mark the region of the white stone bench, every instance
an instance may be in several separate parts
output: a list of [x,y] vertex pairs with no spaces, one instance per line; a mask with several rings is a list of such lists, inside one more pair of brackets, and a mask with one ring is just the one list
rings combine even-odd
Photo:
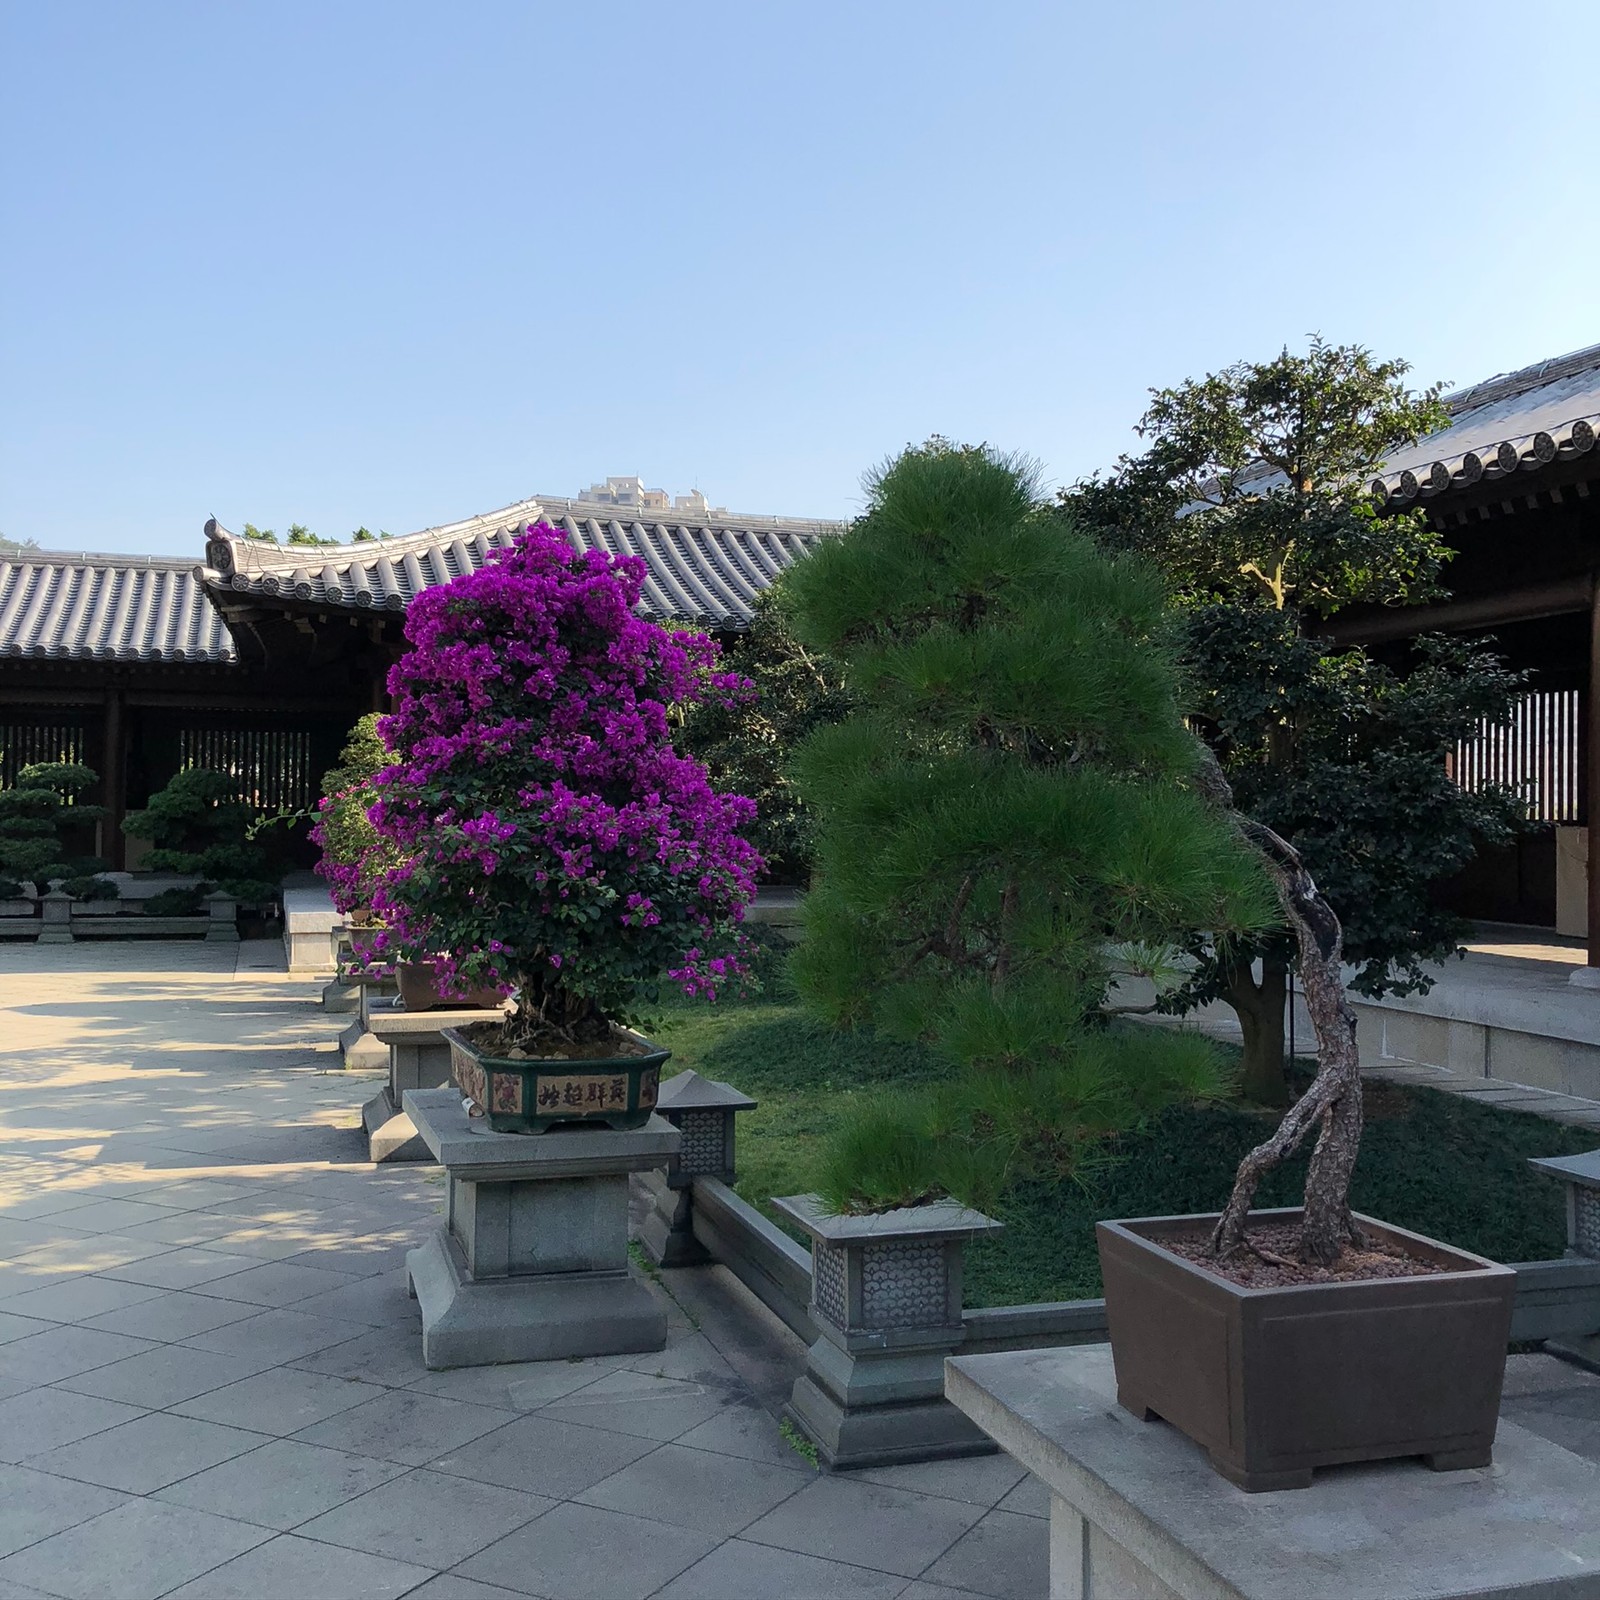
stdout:
[[284,915],[283,936],[288,972],[324,973],[336,971],[336,936],[345,919],[334,907],[329,891],[323,886],[285,887],[282,893]]

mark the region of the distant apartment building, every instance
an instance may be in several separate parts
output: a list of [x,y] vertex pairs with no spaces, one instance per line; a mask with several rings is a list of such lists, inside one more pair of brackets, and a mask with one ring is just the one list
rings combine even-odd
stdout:
[[656,515],[669,512],[696,518],[721,518],[729,515],[723,507],[710,507],[704,494],[698,488],[682,495],[670,496],[665,490],[645,488],[641,478],[634,476],[608,476],[603,483],[591,484],[588,490],[575,497],[577,503],[615,507]]

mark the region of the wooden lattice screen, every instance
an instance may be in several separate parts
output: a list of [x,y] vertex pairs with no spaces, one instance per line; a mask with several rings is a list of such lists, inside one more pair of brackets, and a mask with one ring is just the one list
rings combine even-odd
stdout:
[[59,762],[82,763],[86,761],[85,729],[80,724],[8,723],[0,725],[0,788],[13,786],[19,771],[28,765]]
[[1508,725],[1484,725],[1475,736],[1458,744],[1450,765],[1455,780],[1469,791],[1496,784],[1514,789],[1527,800],[1531,819],[1551,823],[1578,823],[1584,820],[1580,778],[1580,698],[1577,689],[1532,692],[1517,698]]
[[180,768],[205,768],[225,773],[237,780],[239,797],[262,811],[310,807],[316,797],[317,775],[312,770],[310,733],[302,729],[275,730],[223,727],[181,729],[180,737]]

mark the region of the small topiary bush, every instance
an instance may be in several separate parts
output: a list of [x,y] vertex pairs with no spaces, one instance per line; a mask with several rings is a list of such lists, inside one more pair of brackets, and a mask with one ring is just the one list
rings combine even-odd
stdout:
[[105,815],[103,807],[81,803],[78,797],[98,784],[97,773],[79,763],[43,763],[22,767],[12,788],[0,790],[0,898],[15,898],[31,886],[41,893],[52,879],[84,880],[107,866],[100,858],[68,855],[62,833],[74,825],[93,824]]
[[277,891],[278,876],[268,846],[259,838],[251,838],[256,809],[239,799],[237,781],[226,774],[205,768],[190,768],[178,773],[164,788],[152,796],[145,810],[128,813],[123,830],[130,836],[149,839],[155,847],[146,855],[145,864],[151,870],[198,875],[209,888],[218,887],[242,902],[270,900]]

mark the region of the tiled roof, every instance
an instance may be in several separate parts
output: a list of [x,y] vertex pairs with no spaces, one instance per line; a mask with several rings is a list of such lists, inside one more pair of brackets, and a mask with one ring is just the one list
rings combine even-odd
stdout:
[[41,552],[0,559],[0,657],[229,664],[236,660],[234,642],[187,561],[169,559]]
[[1389,458],[1371,487],[1393,506],[1434,497],[1446,491],[1504,478],[1591,453],[1600,437],[1600,344],[1508,374],[1501,375],[1443,398],[1452,416],[1450,426]]
[[644,609],[651,617],[737,630],[748,624],[755,595],[834,528],[831,524],[780,518],[750,518],[703,524],[634,520],[582,501],[540,497],[465,521],[379,541],[324,547],[282,546],[239,538],[212,522],[207,525],[207,564],[194,574],[220,601],[229,593],[281,596],[341,607],[400,610],[423,589],[479,567],[492,549],[504,548],[531,522],[544,520],[564,530],[577,548],[644,557],[650,571],[643,592]]

